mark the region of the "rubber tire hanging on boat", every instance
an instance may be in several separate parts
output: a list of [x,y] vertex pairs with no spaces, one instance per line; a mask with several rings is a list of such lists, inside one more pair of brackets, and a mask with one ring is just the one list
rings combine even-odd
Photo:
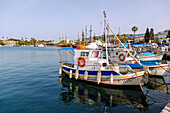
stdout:
[[62,72],[62,67],[60,67],[59,69],[59,73],[61,76]]
[[70,70],[69,77],[70,78],[72,78],[72,70]]
[[79,70],[77,68],[75,74],[75,78],[77,81],[79,74]]
[[[119,57],[120,61],[124,61],[126,56],[122,53],[122,54],[119,55]],[[123,58],[120,57],[123,56]]]
[[98,85],[101,81],[101,71],[99,70],[97,74],[97,83]]
[[[84,67],[86,65],[86,61],[84,57],[79,57],[78,60],[78,65],[80,65],[80,67]],[[81,64],[81,61],[83,61],[83,64]]]
[[88,78],[88,73],[89,72],[85,71],[84,76],[84,80],[87,80]]

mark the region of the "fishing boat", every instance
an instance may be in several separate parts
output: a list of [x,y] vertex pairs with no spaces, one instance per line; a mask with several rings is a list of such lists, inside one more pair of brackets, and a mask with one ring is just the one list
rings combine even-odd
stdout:
[[[150,61],[151,62],[147,61],[149,62],[143,62],[139,60],[137,61],[141,63],[143,65],[141,65],[134,60],[127,52],[125,49],[121,48],[114,48],[109,50],[110,56],[110,61],[113,65],[113,63],[117,63],[123,65],[129,65],[132,69],[139,70],[144,68],[144,66],[147,66],[149,69],[149,71],[148,71],[150,75],[158,76],[162,76],[166,75],[168,70],[169,66],[168,64],[162,64],[158,62],[154,62]],[[129,51],[134,55],[136,53],[132,50]],[[128,72],[128,69],[125,69],[127,70],[123,70],[126,71]]]
[[163,52],[158,49],[157,50],[158,46],[156,43],[147,43],[145,44],[135,44],[131,45],[134,49],[135,53],[136,51],[135,57],[139,60],[140,60],[141,63],[148,63],[148,62],[152,63],[157,62],[161,62],[162,58],[163,58],[164,52]]
[[145,79],[144,75],[145,71],[131,72],[125,73],[127,74],[121,73],[120,73],[119,69],[122,68],[131,68],[127,65],[123,66],[120,66],[116,64],[108,64],[107,59],[105,59],[103,55],[104,55],[102,50],[97,50],[79,49],[74,49],[76,50],[72,50],[72,52],[66,52],[69,53],[74,53],[74,63],[62,63],[61,65],[60,72],[63,71],[70,79],[74,79],[86,82],[94,83],[99,85],[112,86],[117,86],[115,87],[122,86],[139,86],[139,81],[141,85],[144,85]]
[[161,61],[163,57],[163,53],[155,52],[157,53],[153,52],[137,52],[139,53],[135,54],[135,57],[141,61],[141,63],[144,62],[142,63],[149,62],[161,62]]

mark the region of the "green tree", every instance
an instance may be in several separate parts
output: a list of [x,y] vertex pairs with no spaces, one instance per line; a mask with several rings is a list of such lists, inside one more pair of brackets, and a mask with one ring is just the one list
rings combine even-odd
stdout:
[[3,42],[3,41],[0,40],[0,45],[5,45]]
[[159,42],[159,38],[156,38],[155,42],[158,43]]
[[154,32],[153,28],[151,28],[150,33],[150,39],[153,40],[154,40]]
[[4,36],[2,38],[4,41]]
[[128,41],[127,40],[127,36],[128,35],[124,34],[123,35],[124,40]]
[[162,44],[163,42],[163,44],[166,43],[166,40],[163,40]]
[[133,35],[134,34],[130,34],[131,39]]
[[135,37],[135,33],[138,29],[138,27],[134,26],[130,29],[134,32],[134,39]]
[[121,35],[117,34],[117,37],[120,38],[120,36]]
[[150,38],[149,28],[147,28],[146,31],[144,38],[145,38],[145,42],[148,43],[149,43],[149,36]]
[[35,38],[31,38],[30,42],[32,46],[33,45],[36,45],[37,40]]

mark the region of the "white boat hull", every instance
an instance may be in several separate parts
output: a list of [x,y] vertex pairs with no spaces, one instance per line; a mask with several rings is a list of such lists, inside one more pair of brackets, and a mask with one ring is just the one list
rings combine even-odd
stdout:
[[[100,70],[102,71],[100,72],[105,74],[101,74],[101,80],[100,84],[108,85],[125,86],[139,86],[139,82],[138,83],[137,76],[138,76],[139,81],[140,81],[141,85],[144,85],[143,76],[145,72],[143,71],[137,72],[137,75],[134,73],[127,74],[123,75],[114,75],[113,73],[113,77],[111,80],[111,75],[107,74],[110,73],[112,73],[112,71],[115,72],[112,70]],[[88,80],[84,79],[84,72],[87,71],[89,73],[96,73],[99,71],[95,70],[94,71],[92,70],[77,70],[79,71],[77,80],[81,80],[89,82],[92,82],[97,84],[98,80],[97,82],[98,75],[96,74],[91,74],[93,75],[89,74],[88,76]],[[70,76],[70,70],[73,70],[71,71],[72,73],[72,78],[76,79],[74,78],[76,78],[75,70],[77,69],[63,65],[62,71],[66,73],[66,75]]]
[[167,64],[159,64],[161,65],[148,66],[150,71],[150,75],[158,76],[162,76],[166,75],[169,68],[169,65]]
[[138,59],[141,61],[161,61],[163,57],[163,55],[155,55],[153,56],[145,56],[141,57],[141,55]]

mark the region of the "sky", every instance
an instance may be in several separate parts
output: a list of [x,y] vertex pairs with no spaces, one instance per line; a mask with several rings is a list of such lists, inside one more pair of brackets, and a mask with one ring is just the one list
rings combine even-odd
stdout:
[[103,34],[103,24],[100,24],[103,19],[103,11],[107,12],[106,13],[106,17],[108,21],[109,25],[114,31],[114,32],[118,33],[118,29],[120,26],[120,34],[134,34],[131,30],[132,26],[137,26],[138,28],[137,34],[145,33],[147,28],[153,28],[155,33],[166,30],[166,29],[170,29],[170,0],[0,0],[0,39],[4,37],[21,39],[21,37],[27,37],[28,41],[32,36],[38,40],[53,40],[58,43],[59,37],[66,36],[69,40],[74,40],[78,39],[78,32],[79,34],[79,38],[81,38],[82,29],[84,31],[87,24],[88,38],[89,36],[90,25],[92,25],[92,34],[98,36]]

